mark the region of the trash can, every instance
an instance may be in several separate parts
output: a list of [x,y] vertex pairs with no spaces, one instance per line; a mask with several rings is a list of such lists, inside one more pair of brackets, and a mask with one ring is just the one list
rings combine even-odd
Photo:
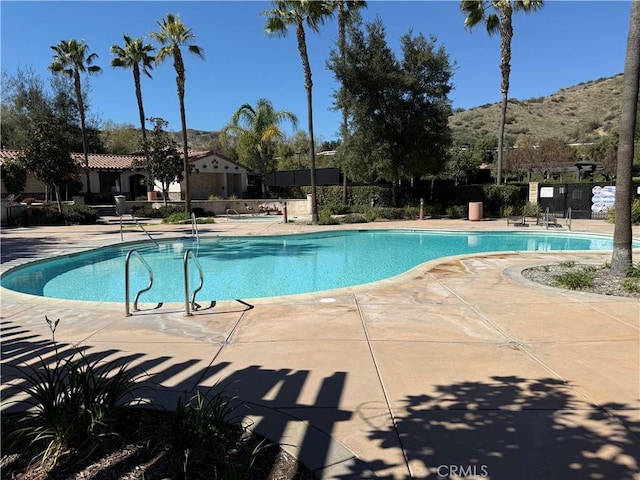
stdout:
[[128,211],[125,200],[127,198],[123,195],[118,195],[114,197],[115,201],[115,206],[116,214],[120,216],[121,216],[128,213]]
[[468,210],[468,217],[469,221],[481,221],[483,217],[483,202],[470,202]]

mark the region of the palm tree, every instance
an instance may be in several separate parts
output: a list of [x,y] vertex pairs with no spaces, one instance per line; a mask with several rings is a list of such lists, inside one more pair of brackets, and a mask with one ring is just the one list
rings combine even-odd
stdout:
[[229,124],[222,130],[223,136],[232,135],[238,138],[240,144],[248,145],[252,152],[255,152],[257,158],[253,159],[262,180],[262,195],[266,196],[266,176],[269,172],[275,149],[274,141],[284,140],[285,136],[279,126],[285,121],[290,121],[295,129],[297,126],[297,116],[289,111],[276,111],[269,99],[261,98],[257,103],[255,108],[248,104],[243,104],[233,114]]
[[[346,44],[346,27],[353,19],[357,11],[361,8],[366,8],[366,1],[362,0],[332,0],[331,4],[338,12],[337,18],[338,24],[338,47],[340,60],[344,60],[344,55]],[[342,111],[341,135],[343,142],[348,134],[347,124],[348,120],[348,113],[345,107]],[[345,206],[347,202],[347,176],[343,171],[343,192],[342,202]]]
[[[140,76],[141,72],[150,78],[152,78],[150,71],[153,69],[153,64],[155,57],[150,54],[154,51],[154,47],[148,44],[144,44],[144,38],[133,39],[127,35],[124,35],[124,46],[113,45],[110,52],[116,57],[111,60],[111,66],[115,68],[131,68],[133,72],[135,91],[138,105],[142,136],[144,149],[146,154],[147,137],[145,123],[145,117],[141,89]],[[147,191],[153,191],[152,179],[147,177]]]
[[[502,184],[502,161],[504,146],[504,137],[511,65],[511,43],[513,35],[512,16],[514,12],[522,11],[528,13],[541,9],[544,4],[543,0],[461,0],[461,9],[467,16],[464,23],[465,27],[472,29],[480,23],[484,23],[490,36],[499,33],[500,39],[501,65],[500,63],[502,78],[501,86],[502,98],[502,104],[499,135],[498,139],[497,184]],[[488,7],[492,7],[495,13],[488,13]]]
[[183,153],[185,192],[185,210],[188,214],[191,210],[190,169],[188,151],[186,118],[184,102],[186,73],[181,48],[186,46],[189,52],[204,59],[204,52],[199,46],[191,44],[196,39],[191,29],[187,29],[185,25],[178,17],[168,12],[166,18],[157,22],[160,28],[159,32],[151,32],[151,37],[158,41],[161,46],[155,58],[157,64],[171,57],[176,71],[176,80],[180,109]]
[[614,274],[625,275],[632,262],[632,230],[631,221],[632,179],[634,148],[634,140],[637,117],[637,109],[640,85],[640,2],[634,0],[631,4],[630,24],[625,61],[618,154],[616,178],[615,221],[611,269]]
[[312,92],[312,79],[306,43],[304,24],[314,32],[318,31],[321,24],[332,15],[332,8],[326,1],[308,0],[277,0],[272,2],[274,8],[261,12],[267,17],[266,21],[265,30],[268,35],[286,36],[289,27],[295,25],[299,53],[302,61],[307,99],[308,115],[310,172],[312,204],[312,224],[318,224],[318,218],[316,185],[315,154],[313,123]]
[[80,73],[96,74],[102,71],[100,67],[92,64],[98,55],[94,53],[89,54],[89,48],[84,41],[73,40],[63,40],[56,45],[50,47],[55,53],[48,69],[55,74],[61,74],[73,79],[77,105],[80,117],[84,160],[84,166],[86,174],[87,190],[87,197],[91,194],[90,178],[88,167],[88,156],[85,123],[85,109],[82,92]]

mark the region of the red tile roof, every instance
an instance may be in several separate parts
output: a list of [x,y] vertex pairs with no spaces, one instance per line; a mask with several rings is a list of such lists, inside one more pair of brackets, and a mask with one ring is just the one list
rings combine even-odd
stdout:
[[[144,158],[141,155],[125,155],[103,154],[96,154],[90,153],[88,155],[89,169],[103,169],[126,170],[132,168],[133,161]],[[212,151],[195,151],[189,150],[189,159],[192,161],[210,156],[215,155],[233,164],[235,164],[243,168],[242,166],[230,160],[223,156]],[[18,158],[20,154],[19,150],[0,149],[0,165],[5,160]],[[84,162],[84,153],[72,153],[72,158],[77,161],[81,166]]]

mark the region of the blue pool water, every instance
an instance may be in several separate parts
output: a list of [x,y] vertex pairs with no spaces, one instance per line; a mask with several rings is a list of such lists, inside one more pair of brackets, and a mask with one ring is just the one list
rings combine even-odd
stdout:
[[[204,269],[204,285],[197,298],[202,301],[258,298],[320,291],[367,283],[395,276],[429,260],[452,255],[499,251],[604,250],[612,250],[611,238],[556,233],[496,232],[446,232],[391,230],[363,230],[279,236],[201,238],[199,242],[189,239],[172,240],[158,243],[123,244],[33,263],[12,269],[0,277],[2,287],[28,294],[65,299],[113,302],[123,302],[125,297],[124,276],[126,253],[135,248],[150,265],[154,274],[154,287],[140,297],[140,302],[184,302],[183,256],[186,250],[190,248]],[[134,255],[131,259],[131,296],[148,284],[148,273]],[[197,268],[190,267],[190,288],[198,285]]]

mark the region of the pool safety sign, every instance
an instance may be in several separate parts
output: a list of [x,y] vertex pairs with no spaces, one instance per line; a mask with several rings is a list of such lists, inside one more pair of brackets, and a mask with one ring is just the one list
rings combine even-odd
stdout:
[[597,186],[592,187],[592,205],[591,210],[595,213],[606,213],[615,205],[615,186],[605,186],[603,187]]

